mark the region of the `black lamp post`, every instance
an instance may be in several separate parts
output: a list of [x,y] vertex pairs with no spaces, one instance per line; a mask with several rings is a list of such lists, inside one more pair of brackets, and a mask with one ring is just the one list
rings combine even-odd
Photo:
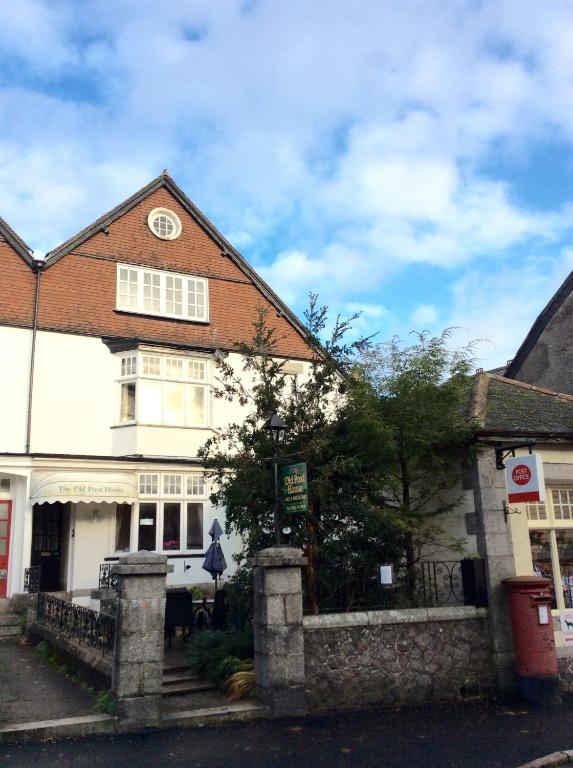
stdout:
[[268,430],[271,436],[273,455],[274,477],[274,492],[273,519],[275,539],[275,546],[281,546],[281,533],[279,517],[278,471],[280,435],[288,428],[286,423],[274,412],[263,425],[263,429]]

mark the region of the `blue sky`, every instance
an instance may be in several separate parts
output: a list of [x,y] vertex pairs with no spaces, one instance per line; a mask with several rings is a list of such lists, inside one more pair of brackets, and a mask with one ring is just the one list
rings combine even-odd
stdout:
[[383,339],[417,330],[457,326],[456,343],[481,338],[478,365],[492,366],[511,358],[538,313],[573,266],[573,4],[568,0],[310,0],[165,0],[160,4],[146,0],[7,0],[0,4],[0,213],[39,254],[51,249],[165,169],[300,315],[311,289],[337,313],[363,312],[358,327]]

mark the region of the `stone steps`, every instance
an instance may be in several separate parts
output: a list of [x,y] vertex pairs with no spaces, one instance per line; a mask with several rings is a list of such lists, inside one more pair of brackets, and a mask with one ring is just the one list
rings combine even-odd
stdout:
[[211,683],[192,673],[188,666],[184,665],[174,666],[164,668],[162,688],[162,696],[168,696],[185,695],[212,690],[216,687]]
[[7,614],[5,613],[10,613],[11,607],[11,602],[10,598],[0,598],[0,615]]
[[18,615],[6,613],[0,613],[0,642],[18,642],[23,632],[22,618]]

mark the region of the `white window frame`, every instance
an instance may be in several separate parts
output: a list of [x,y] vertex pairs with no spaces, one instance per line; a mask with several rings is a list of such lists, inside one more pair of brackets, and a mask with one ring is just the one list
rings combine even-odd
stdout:
[[[160,317],[164,317],[181,320],[188,322],[209,323],[209,303],[208,280],[194,275],[156,270],[130,264],[118,263],[116,275],[116,311]],[[159,312],[145,307],[145,291],[144,287],[145,275],[151,276],[151,284],[159,276]],[[181,280],[181,313],[167,312],[167,301],[168,281],[172,283],[177,280]],[[204,304],[202,314],[197,313],[197,306],[189,303],[189,292],[197,292],[197,286],[202,286],[202,291]],[[122,270],[128,270],[128,286],[127,291],[120,290],[125,282],[122,278]],[[123,304],[122,296],[127,296],[129,306]],[[132,289],[135,283],[135,295]]]
[[[151,351],[147,348],[118,354],[118,372],[117,381],[119,386],[116,422],[117,426],[131,426],[135,425],[164,427],[180,429],[204,429],[209,428],[211,421],[210,367],[207,358],[203,357],[188,356],[161,351]],[[161,420],[153,422],[143,420],[141,410],[141,385],[144,380],[156,381],[160,384]],[[184,423],[174,424],[166,421],[164,401],[166,385],[179,384],[184,385]],[[135,384],[135,420],[122,420],[122,386],[131,383]],[[199,388],[203,391],[204,409],[204,419],[202,423],[192,422],[189,404],[193,388]],[[144,373],[144,360],[146,358],[156,358],[160,366],[154,365],[154,373]],[[182,372],[180,376],[171,375],[167,378],[168,361],[180,361],[182,366],[172,366],[172,371],[179,367]],[[194,377],[195,372],[202,370],[203,378]],[[131,361],[129,365],[124,364],[127,359]]]
[[[205,551],[206,515],[209,494],[207,484],[202,473],[198,472],[193,473],[161,472],[146,471],[138,473],[138,490],[139,500],[136,506],[135,519],[133,523],[135,531],[134,546],[138,548],[139,536],[139,509],[141,503],[156,503],[156,532],[155,551],[168,555],[192,554]],[[179,549],[163,549],[164,510],[165,504],[176,503],[180,504],[180,525],[179,532],[181,545]],[[202,529],[203,539],[201,547],[188,548],[184,546],[187,541],[187,503],[197,503],[202,504]],[[164,488],[165,476],[179,475],[181,486],[181,493],[176,495],[164,494]],[[141,488],[142,478],[150,475],[157,475],[157,493],[142,493]],[[194,494],[192,490],[194,484],[189,480],[193,478],[201,478],[199,485],[203,492]]]
[[[181,234],[182,228],[181,220],[173,210],[161,207],[152,210],[148,216],[148,226],[153,234],[160,239],[165,240],[174,240]],[[154,226],[154,222],[159,217],[165,217],[171,224],[173,228],[171,233],[161,233],[156,230]]]

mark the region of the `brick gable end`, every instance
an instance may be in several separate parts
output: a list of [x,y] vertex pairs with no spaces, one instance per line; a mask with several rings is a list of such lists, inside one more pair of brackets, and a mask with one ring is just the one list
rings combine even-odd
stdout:
[[[108,226],[107,232],[97,232],[70,253],[48,267],[43,274],[39,319],[39,328],[94,335],[130,338],[230,349],[238,342],[251,340],[258,306],[268,309],[268,323],[277,330],[277,353],[291,357],[308,358],[310,354],[308,346],[298,331],[283,317],[237,265],[228,257],[223,255],[220,247],[187,212],[167,189],[160,188]],[[209,282],[210,323],[206,324],[137,315],[116,310],[116,286],[117,262],[127,263],[206,277]],[[179,215],[183,227],[181,235],[175,241],[164,241],[152,235],[147,223],[148,212],[157,207],[169,208]]]
[[0,305],[0,324],[31,327],[33,323],[35,288],[36,277],[33,271],[30,267],[12,247],[0,235],[0,294],[1,298]]

